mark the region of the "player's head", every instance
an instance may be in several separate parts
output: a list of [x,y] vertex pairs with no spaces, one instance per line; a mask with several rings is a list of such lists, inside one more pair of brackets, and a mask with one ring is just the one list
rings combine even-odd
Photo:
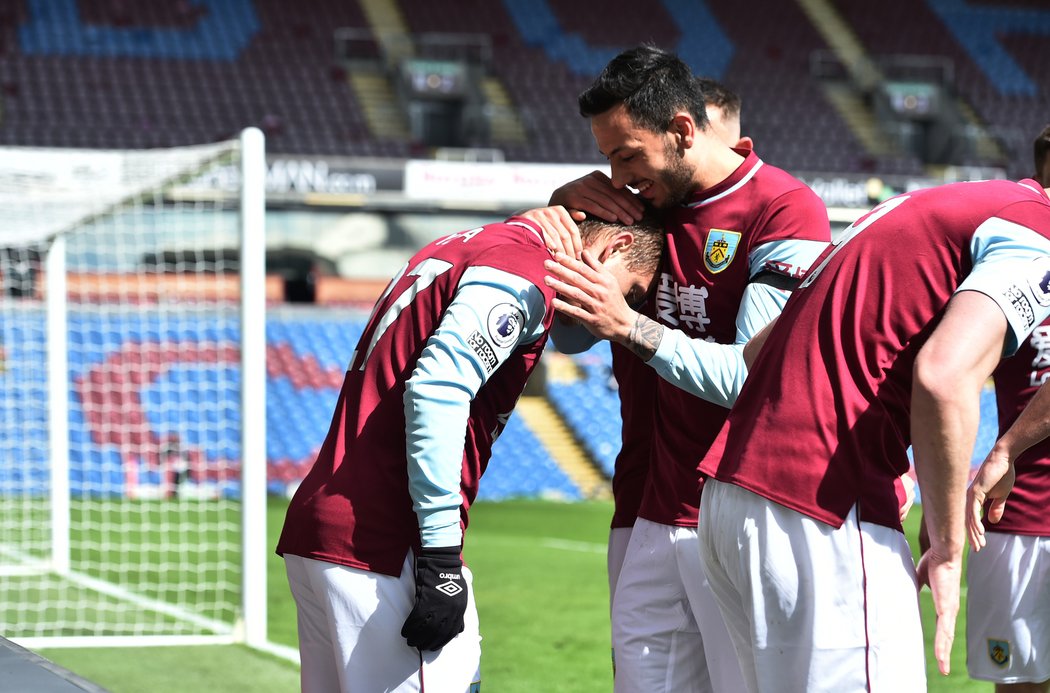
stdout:
[[703,91],[686,63],[673,54],[649,45],[643,45],[622,52],[609,63],[591,86],[578,97],[580,113],[591,120],[592,132],[599,149],[610,161],[613,184],[618,187],[630,186],[638,190],[641,196],[660,209],[680,205],[696,187],[696,164],[686,155],[698,134],[709,127]]
[[741,137],[741,117],[742,101],[739,95],[718,81],[710,78],[701,77],[697,78],[705,99],[705,109],[711,131],[721,140],[732,147],[750,149],[754,146],[750,137]]
[[630,304],[635,304],[648,293],[657,269],[665,242],[663,224],[648,211],[642,218],[630,225],[606,221],[596,217],[589,217],[578,224],[584,248],[594,255],[616,276],[623,294]]
[[1033,148],[1036,180],[1045,188],[1050,188],[1050,125],[1047,125],[1037,137],[1034,142]]
[[590,87],[581,94],[578,99],[581,116],[591,118],[603,114],[615,107],[622,105],[637,125],[656,133],[664,132],[678,112],[685,111],[701,126],[707,125],[704,96],[699,84],[694,80],[689,66],[674,54],[648,44],[623,51],[609,62]]

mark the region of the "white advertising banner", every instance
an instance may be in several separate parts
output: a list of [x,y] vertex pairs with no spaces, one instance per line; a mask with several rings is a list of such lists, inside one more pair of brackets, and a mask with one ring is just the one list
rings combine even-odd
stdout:
[[527,206],[545,205],[553,191],[561,185],[589,173],[597,168],[608,174],[608,166],[564,164],[452,162],[448,161],[411,160],[406,163],[404,193],[407,198],[418,200],[450,200],[480,203],[506,203]]

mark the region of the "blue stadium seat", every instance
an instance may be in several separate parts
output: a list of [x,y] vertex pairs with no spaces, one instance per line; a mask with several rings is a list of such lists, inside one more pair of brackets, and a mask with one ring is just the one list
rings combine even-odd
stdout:
[[580,491],[558,466],[519,417],[512,416],[500,437],[494,445],[492,457],[480,483],[478,499],[495,501],[516,497],[542,497],[575,500],[581,497]]

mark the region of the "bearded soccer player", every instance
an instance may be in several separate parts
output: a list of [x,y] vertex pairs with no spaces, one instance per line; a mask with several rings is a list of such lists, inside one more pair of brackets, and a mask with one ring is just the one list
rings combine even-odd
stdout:
[[651,46],[640,46],[617,55],[579,99],[581,114],[589,118],[598,149],[610,159],[611,178],[596,172],[560,188],[551,200],[573,209],[631,220],[639,203],[626,188],[634,188],[643,202],[660,210],[667,234],[667,246],[652,299],[640,310],[647,323],[667,333],[659,349],[622,320],[641,317],[612,292],[594,260],[559,257],[567,269],[551,268],[554,286],[569,299],[556,305],[597,335],[627,347],[658,376],[650,420],[638,422],[652,428],[648,476],[612,600],[612,628],[616,691],[736,691],[744,684],[719,611],[702,576],[697,538],[699,476],[695,464],[714,438],[746,375],[741,345],[778,313],[792,288],[831,239],[828,218],[823,202],[802,182],[764,162],[749,148],[733,149],[710,124],[703,87],[680,58]]
[[[962,183],[917,191],[889,199],[855,222],[809,271],[770,330],[723,429],[698,468],[709,477],[702,490],[700,543],[708,578],[738,650],[749,690],[926,691],[923,641],[915,585],[929,584],[937,617],[933,651],[942,674],[948,672],[959,602],[964,532],[965,487],[979,418],[980,391],[1002,357],[1012,353],[1050,312],[1050,197],[1035,180]],[[909,468],[908,445],[912,448],[931,545],[915,567],[898,519],[898,477]]]
[[[652,447],[653,421],[657,374],[626,347],[616,342],[611,342],[611,370],[616,382],[621,414],[621,446],[615,460],[612,487],[614,505],[607,550],[607,567],[610,601],[614,595],[632,529],[637,518],[648,474],[650,453]],[[705,110],[712,130],[722,142],[739,149],[751,149],[751,138],[742,138],[740,124],[741,98],[727,87],[711,78],[697,78],[705,100]],[[559,320],[552,325],[551,338],[556,348],[565,353],[579,353],[593,346],[595,339],[589,332],[566,329]],[[632,214],[642,215],[646,206],[631,194],[621,201],[630,207]]]
[[[523,217],[455,233],[427,245],[408,262],[381,296],[350,361],[328,435],[313,466],[292,499],[277,550],[285,559],[290,586],[297,605],[303,691],[466,691],[479,681],[480,639],[470,573],[460,559],[468,513],[490,453],[544,347],[552,316],[553,291],[544,284],[544,261],[552,256],[537,226]],[[642,223],[629,226],[586,220],[579,225],[583,242],[617,278],[618,290],[636,302],[648,291],[663,244],[662,229]]]

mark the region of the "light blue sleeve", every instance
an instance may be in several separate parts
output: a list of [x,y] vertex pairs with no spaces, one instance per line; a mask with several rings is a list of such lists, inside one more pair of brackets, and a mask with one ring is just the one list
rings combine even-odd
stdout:
[[[462,542],[460,521],[462,461],[471,402],[491,375],[519,345],[530,343],[542,336],[546,306],[542,293],[535,285],[516,275],[486,267],[474,267],[465,272],[454,299],[424,349],[406,386],[404,399],[409,489],[420,528],[422,545],[426,547],[459,546]],[[499,321],[503,333],[490,329],[495,315],[511,316],[510,320]]]
[[805,272],[830,244],[826,241],[795,239],[784,239],[765,243],[754,248],[749,256],[749,271],[751,278],[765,270],[800,279]]
[[666,328],[656,354],[648,362],[660,376],[669,382],[705,400],[727,407],[734,403],[746,378],[747,368],[743,359],[743,345],[780,312],[790,293],[761,283],[751,283],[746,288],[737,316],[736,324],[737,330],[734,344],[728,345],[691,338],[679,330]]
[[[759,282],[751,282],[746,286],[736,317],[736,333],[733,345],[690,338],[683,331],[667,328],[656,353],[648,362],[660,376],[669,382],[705,400],[727,407],[735,403],[748,372],[743,357],[743,345],[782,311],[791,292]],[[802,240],[783,240],[766,243],[754,248],[749,257],[749,270],[751,278],[763,271],[772,271],[800,278],[827,246],[826,242]]]
[[998,218],[992,218],[983,223],[977,230],[971,240],[972,271],[961,283],[957,291],[973,290],[985,294],[997,303],[1003,311],[1009,325],[1004,348],[1004,357],[1013,354],[1025,338],[1050,315],[1050,240],[1024,226]]

